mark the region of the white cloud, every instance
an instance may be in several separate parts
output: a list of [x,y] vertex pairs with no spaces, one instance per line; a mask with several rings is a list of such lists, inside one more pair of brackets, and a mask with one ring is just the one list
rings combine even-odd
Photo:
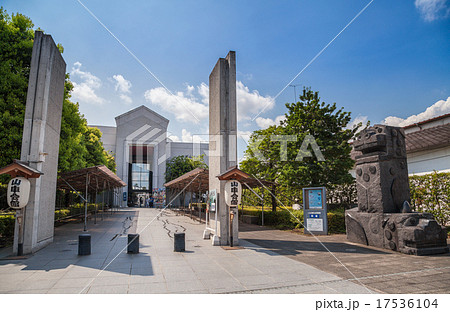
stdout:
[[188,143],[197,142],[205,142],[205,138],[200,137],[202,136],[196,135],[192,135],[191,132],[187,131],[186,129],[182,129],[182,142],[190,142]]
[[[209,86],[202,82],[200,85],[196,87],[186,84],[186,89],[182,92],[177,92],[172,95],[168,91],[161,87],[147,90],[144,95],[145,99],[164,110],[173,113],[176,119],[180,121],[192,122],[196,123],[209,117]],[[250,120],[252,116],[258,113],[264,108],[271,109],[275,104],[272,98],[261,96],[257,90],[250,91],[242,82],[237,81],[236,87],[237,99],[238,121],[245,120]]]
[[162,87],[147,90],[144,94],[145,99],[150,102],[159,107],[163,110],[174,114],[176,119],[180,121],[192,122],[197,123],[201,120],[206,119],[209,115],[208,106],[204,104],[204,101],[193,96],[191,87],[187,85],[187,89],[186,93],[182,92],[178,92],[172,95],[167,90]]
[[358,128],[358,131],[362,130],[365,126],[368,120],[368,116],[363,116],[359,115],[352,120],[348,124],[346,128],[347,129],[353,129],[353,127],[357,125],[357,124],[361,122],[362,124],[362,126]]
[[126,80],[123,76],[119,74],[120,75],[113,75],[113,79],[116,81],[115,90],[121,93],[130,93],[130,89],[132,85],[130,81]]
[[168,139],[173,142],[179,142],[181,141],[179,137],[175,135],[171,134],[167,136]]
[[264,109],[269,110],[273,108],[275,104],[275,102],[273,98],[269,96],[265,97],[260,95],[257,90],[250,91],[241,81],[237,81],[236,88],[237,99],[238,121],[251,119],[255,115],[259,113]]
[[102,104],[106,101],[95,93],[100,88],[102,84],[100,79],[94,75],[89,72],[83,71],[81,69],[82,65],[80,62],[76,62],[72,68],[72,72],[71,73],[73,77],[78,77],[82,80],[79,83],[72,81],[74,87],[72,92],[72,96],[75,101],[82,102],[86,102],[86,104]]
[[447,0],[415,0],[415,6],[421,14],[422,18],[426,21],[430,22],[440,18],[444,18],[449,16],[450,10],[447,5]]
[[255,120],[257,124],[261,129],[265,129],[273,125],[279,125],[281,121],[285,120],[285,115],[280,115],[275,118],[275,120],[274,120],[270,118],[257,117]]
[[132,104],[132,101],[131,97],[125,94],[120,94],[119,96],[122,101],[126,104],[128,105]]
[[185,129],[182,129],[182,141],[185,142],[192,142],[193,138],[190,132]]
[[115,90],[119,95],[120,99],[127,105],[131,105],[132,103],[132,98],[128,95],[132,92],[130,90],[132,85],[130,81],[126,80],[122,75],[118,74],[119,75],[113,75],[113,77],[112,77],[115,82]]
[[382,121],[382,123],[387,125],[403,127],[409,125],[426,120],[446,114],[450,113],[450,97],[448,97],[447,100],[441,100],[437,102],[429,107],[423,112],[416,115],[413,115],[406,118],[405,119],[393,116],[389,116]]

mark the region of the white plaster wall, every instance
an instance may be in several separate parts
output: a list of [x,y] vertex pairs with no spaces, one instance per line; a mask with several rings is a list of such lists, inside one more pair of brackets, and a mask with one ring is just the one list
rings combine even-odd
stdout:
[[408,172],[410,174],[421,174],[430,173],[434,171],[441,171],[450,170],[450,146],[442,148],[411,153],[407,154]]
[[95,127],[99,129],[102,133],[102,135],[101,140],[105,149],[106,150],[114,154],[116,153],[116,131],[117,131],[116,127],[110,126],[90,125],[90,127]]

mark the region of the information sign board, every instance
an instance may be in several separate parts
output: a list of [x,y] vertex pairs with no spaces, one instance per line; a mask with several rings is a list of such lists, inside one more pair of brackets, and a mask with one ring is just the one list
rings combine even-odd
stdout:
[[314,187],[310,188],[303,188],[303,199],[304,219],[305,233],[323,235],[327,235],[328,233],[327,213],[326,200],[326,191],[325,187]]

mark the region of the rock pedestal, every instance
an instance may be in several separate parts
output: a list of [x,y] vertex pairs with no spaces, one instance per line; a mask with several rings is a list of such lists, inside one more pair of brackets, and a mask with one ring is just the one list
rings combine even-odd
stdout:
[[356,158],[356,180],[357,186],[358,208],[346,210],[346,227],[348,240],[358,243],[397,251],[408,254],[425,255],[448,252],[445,227],[439,225],[430,213],[421,213],[411,212],[409,205],[410,197],[404,132],[402,128],[380,125],[376,125],[363,131],[354,143],[354,149],[360,153]]

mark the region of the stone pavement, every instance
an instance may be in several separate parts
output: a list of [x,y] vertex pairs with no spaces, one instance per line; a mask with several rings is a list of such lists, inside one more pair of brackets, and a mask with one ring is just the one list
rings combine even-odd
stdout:
[[[430,256],[419,256],[407,255],[383,249],[355,244],[347,241],[345,235],[316,236],[325,245],[323,246],[312,236],[296,234],[291,231],[282,231],[260,226],[243,224],[240,228],[240,239],[244,239],[265,249],[286,256],[291,259],[304,263],[347,280],[357,279],[369,288],[382,293],[424,293],[428,294],[435,293],[450,294],[450,253]],[[328,253],[325,247],[334,254]]]
[[[0,259],[0,293],[130,293],[336,293],[369,293],[369,289],[356,282],[348,281],[342,278],[246,241],[242,240],[241,245],[245,249],[226,250],[220,247],[211,246],[211,240],[202,240],[203,225],[184,216],[177,216],[174,212],[165,211],[158,217],[160,210],[149,208],[134,209],[129,208],[109,215],[94,225],[91,219],[87,228],[92,236],[92,254],[87,256],[78,256],[78,234],[82,233],[83,224],[68,224],[55,229],[55,242],[26,259],[15,260],[6,258]],[[132,255],[126,253],[127,233],[140,233],[140,253]],[[178,253],[173,251],[173,236],[174,232],[186,232],[186,252]]]

